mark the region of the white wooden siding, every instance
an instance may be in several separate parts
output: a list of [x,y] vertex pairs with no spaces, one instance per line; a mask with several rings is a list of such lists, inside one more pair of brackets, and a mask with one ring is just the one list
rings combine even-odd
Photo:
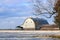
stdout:
[[26,20],[22,26],[24,29],[28,29],[32,28],[33,29],[34,28],[35,30],[35,24],[33,20],[29,18],[27,19]]

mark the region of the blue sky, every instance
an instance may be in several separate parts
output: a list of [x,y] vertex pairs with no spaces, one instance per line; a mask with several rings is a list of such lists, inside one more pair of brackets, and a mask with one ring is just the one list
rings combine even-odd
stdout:
[[[33,16],[34,18],[34,15],[32,13],[32,4],[31,0],[0,0],[0,29],[13,29],[17,27],[15,26],[21,25],[27,17]],[[40,18],[44,18],[51,24],[53,24],[53,20],[54,22],[53,17],[48,19],[49,18],[42,17],[44,16],[39,16]],[[44,0],[44,2],[45,2],[45,1]]]

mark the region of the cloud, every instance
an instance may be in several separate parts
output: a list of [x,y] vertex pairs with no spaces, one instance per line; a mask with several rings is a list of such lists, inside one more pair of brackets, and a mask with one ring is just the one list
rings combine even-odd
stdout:
[[0,18],[0,29],[15,29],[17,25],[18,26],[20,25],[23,24],[24,20],[28,17],[10,17],[8,18]]
[[[11,29],[9,28],[13,29],[17,27],[15,26],[21,25],[26,18],[32,14],[30,14],[31,12],[31,8],[29,0],[0,0],[0,29]],[[27,14],[27,15],[26,16],[26,14]]]
[[32,5],[31,0],[0,0],[0,29],[13,29],[17,27],[15,26],[21,25],[27,17],[33,16],[33,17],[36,17],[32,15],[34,14],[32,14]]
[[2,8],[0,8],[0,13],[4,12],[4,9]]
[[[0,7],[1,5],[0,10],[0,17],[11,17],[16,16],[14,17],[18,16],[27,16],[31,15],[32,9],[30,5],[30,0],[1,0],[3,1],[0,0],[0,5],[1,3]],[[28,15],[26,15],[26,14],[27,14]]]

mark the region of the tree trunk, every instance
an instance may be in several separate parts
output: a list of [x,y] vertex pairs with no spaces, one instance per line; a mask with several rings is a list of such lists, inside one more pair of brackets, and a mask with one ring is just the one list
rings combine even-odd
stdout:
[[58,25],[59,27],[59,31],[60,29],[60,23]]

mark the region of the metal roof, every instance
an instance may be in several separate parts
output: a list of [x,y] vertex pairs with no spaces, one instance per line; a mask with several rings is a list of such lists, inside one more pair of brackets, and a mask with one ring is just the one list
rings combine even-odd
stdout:
[[40,18],[31,18],[35,23],[37,25],[44,25],[49,24],[47,21],[47,20]]

